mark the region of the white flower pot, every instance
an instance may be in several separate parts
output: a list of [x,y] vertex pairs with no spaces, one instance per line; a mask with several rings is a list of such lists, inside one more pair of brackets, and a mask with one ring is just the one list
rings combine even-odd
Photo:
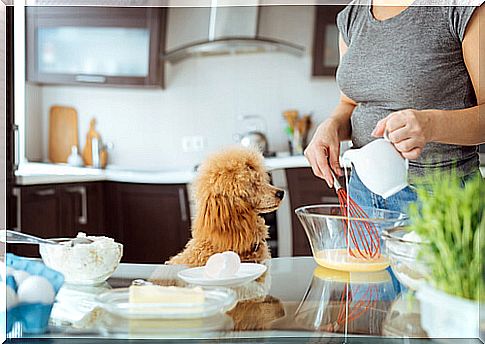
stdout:
[[427,333],[429,337],[436,338],[479,338],[479,303],[469,300],[453,296],[422,282],[419,288],[416,295],[420,302],[421,318],[421,326]]

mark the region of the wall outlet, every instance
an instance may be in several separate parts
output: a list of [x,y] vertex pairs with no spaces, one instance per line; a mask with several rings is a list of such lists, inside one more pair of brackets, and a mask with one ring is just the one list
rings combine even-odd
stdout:
[[184,136],[186,137],[182,137],[182,148],[183,152],[189,153],[192,152],[199,152],[204,150],[206,145],[206,142],[205,137],[201,136]]

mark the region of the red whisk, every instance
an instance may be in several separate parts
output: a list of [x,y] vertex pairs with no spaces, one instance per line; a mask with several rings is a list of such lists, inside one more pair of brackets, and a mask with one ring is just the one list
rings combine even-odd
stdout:
[[[334,185],[339,201],[342,216],[347,218],[343,220],[346,243],[350,255],[357,258],[372,259],[380,257],[380,239],[377,228],[372,222],[365,220],[369,218],[364,210],[356,204],[357,203],[350,198],[335,176],[332,171],[332,175],[334,179]],[[351,244],[353,244],[353,247],[349,247],[349,239]]]
[[[339,325],[345,324],[346,319],[349,323],[358,318],[364,314],[371,309],[376,307],[378,294],[378,290],[376,286],[372,285],[363,286],[366,288],[363,294],[359,298],[356,302],[354,302],[352,293],[349,287],[349,283],[347,283],[344,288],[341,295],[340,305],[336,323]],[[356,286],[353,294],[358,294],[360,286]],[[349,306],[347,310],[346,300]]]

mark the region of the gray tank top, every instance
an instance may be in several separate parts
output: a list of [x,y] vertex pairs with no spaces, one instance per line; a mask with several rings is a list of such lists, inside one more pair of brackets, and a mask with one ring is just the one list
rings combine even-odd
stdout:
[[[337,71],[337,82],[342,92],[357,103],[351,118],[353,146],[358,148],[374,140],[371,133],[378,121],[394,111],[410,108],[415,109],[439,109],[446,110],[461,109],[476,106],[477,102],[473,86],[464,62],[461,46],[466,27],[476,7],[430,6],[411,6],[396,16],[383,21],[376,20],[372,14],[369,0],[364,3],[352,3],[339,13],[337,20],[337,26],[348,48],[347,52],[343,57]],[[464,146],[433,143],[427,143],[419,159],[409,162],[409,175],[411,179],[436,169],[445,170],[456,168],[459,174],[466,175],[478,171],[479,160],[476,146]]]

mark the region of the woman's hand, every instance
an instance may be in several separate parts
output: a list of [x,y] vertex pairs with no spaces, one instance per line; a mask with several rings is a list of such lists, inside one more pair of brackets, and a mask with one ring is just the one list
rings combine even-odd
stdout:
[[318,127],[310,143],[304,152],[304,153],[312,168],[313,172],[316,176],[325,180],[329,187],[333,187],[333,177],[331,173],[332,169],[336,175],[341,176],[341,171],[339,162],[340,142],[338,132],[338,124],[330,119],[320,124]]
[[422,111],[411,109],[407,109],[392,113],[378,122],[372,134],[375,137],[382,137],[387,130],[389,139],[404,158],[411,159],[417,159],[421,153],[426,143],[430,141],[432,125],[430,123],[431,120],[426,111]]

